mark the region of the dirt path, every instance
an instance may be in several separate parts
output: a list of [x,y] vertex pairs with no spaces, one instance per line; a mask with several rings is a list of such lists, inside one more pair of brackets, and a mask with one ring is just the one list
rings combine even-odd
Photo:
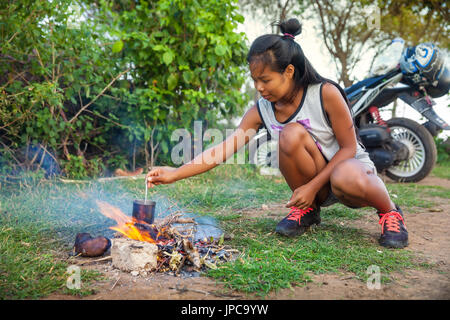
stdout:
[[[406,221],[409,232],[409,245],[405,250],[413,251],[420,260],[433,264],[433,268],[425,270],[408,270],[404,272],[391,274],[392,281],[388,284],[383,284],[380,289],[369,290],[366,283],[356,279],[352,273],[312,275],[313,282],[304,287],[296,287],[292,289],[284,289],[269,295],[266,299],[318,299],[450,299],[450,204],[448,200],[440,198],[432,198],[437,205],[431,209],[426,209],[416,213],[408,214]],[[84,267],[97,270],[105,274],[106,279],[95,284],[96,294],[83,298],[89,300],[118,299],[125,300],[129,299],[176,300],[182,299],[197,300],[206,299],[210,300],[221,299],[231,300],[238,299],[258,299],[258,297],[248,296],[238,293],[228,293],[211,279],[200,277],[185,278],[162,274],[156,274],[146,277],[136,276],[113,269],[110,262]],[[372,216],[365,216],[358,220],[346,222],[350,226],[365,230],[376,245],[380,230],[376,214]],[[243,212],[247,216],[266,214],[267,217],[282,218],[285,214],[285,208],[281,206],[271,206],[261,209]],[[438,186],[450,188],[450,180],[433,177],[428,177],[419,184]],[[52,295],[45,299],[79,299],[72,296],[60,295]]]

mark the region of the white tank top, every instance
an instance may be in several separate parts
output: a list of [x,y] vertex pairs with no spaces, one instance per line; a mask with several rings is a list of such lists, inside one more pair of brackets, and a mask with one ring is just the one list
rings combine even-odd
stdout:
[[[278,140],[279,134],[285,125],[289,123],[296,122],[302,124],[305,129],[309,132],[319,149],[327,160],[330,161],[340,148],[337,140],[323,106],[321,93],[322,83],[310,85],[306,87],[300,104],[295,112],[285,121],[281,123],[276,120],[274,112],[274,105],[269,101],[263,98],[259,99],[257,106],[259,113],[265,127],[273,139]],[[361,160],[374,167],[373,163],[370,159],[364,147],[358,142],[355,158]]]

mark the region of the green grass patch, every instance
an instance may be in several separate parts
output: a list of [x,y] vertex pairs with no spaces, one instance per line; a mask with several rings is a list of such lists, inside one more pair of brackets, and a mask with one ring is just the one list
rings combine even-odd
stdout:
[[441,162],[436,164],[432,171],[432,175],[433,175],[437,177],[446,179],[450,180],[450,161],[444,161],[446,162]]
[[369,266],[374,265],[379,267],[383,276],[382,282],[390,281],[387,276],[390,272],[397,271],[418,266],[412,260],[411,253],[405,250],[389,250],[373,244],[360,230],[327,223],[308,232],[300,237],[292,239],[276,235],[273,231],[277,222],[271,219],[254,219],[252,220],[238,220],[233,223],[227,223],[227,229],[235,234],[234,246],[242,250],[243,256],[232,263],[228,263],[215,270],[211,270],[207,274],[223,282],[227,287],[248,293],[256,293],[264,295],[271,291],[298,285],[303,285],[311,281],[310,274],[317,274],[346,271],[355,273],[356,277],[365,282],[369,276],[366,272]]
[[68,290],[66,284],[67,280],[70,276],[67,272],[68,264],[61,260],[56,250],[60,250],[61,246],[55,240],[44,235],[37,227],[30,225],[19,225],[12,223],[5,225],[3,220],[0,229],[0,300],[9,299],[36,299],[50,294],[56,291],[65,292],[74,295],[85,295],[93,292],[88,285],[98,274],[96,272],[81,270],[80,278],[81,290]]
[[434,205],[433,201],[425,198],[428,196],[433,196],[444,190],[444,188],[437,186],[430,186],[420,185],[412,183],[407,184],[405,183],[392,183],[386,185],[392,200],[401,207],[411,207],[430,208]]
[[347,220],[353,220],[358,219],[362,217],[369,212],[374,212],[374,208],[366,208],[352,209],[342,204],[338,203],[329,207],[321,208],[321,215],[322,221],[332,220],[335,221],[340,219]]
[[450,188],[446,188],[439,186],[433,186],[431,187],[430,187],[426,190],[425,191],[427,195],[441,198],[448,199],[450,198]]

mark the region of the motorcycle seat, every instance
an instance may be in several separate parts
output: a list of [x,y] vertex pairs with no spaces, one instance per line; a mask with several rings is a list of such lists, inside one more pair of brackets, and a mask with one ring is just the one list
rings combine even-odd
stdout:
[[369,87],[380,80],[385,77],[385,75],[381,75],[383,76],[380,76],[368,78],[356,83],[349,87],[344,89],[344,91],[349,99],[350,99],[355,95],[361,91],[363,87]]

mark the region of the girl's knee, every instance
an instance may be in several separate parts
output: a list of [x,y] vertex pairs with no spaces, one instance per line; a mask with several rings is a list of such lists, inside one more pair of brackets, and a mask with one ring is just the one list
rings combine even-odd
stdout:
[[302,143],[303,139],[309,135],[308,131],[299,123],[290,123],[285,125],[280,134],[279,139],[279,147],[280,151],[288,155],[293,153],[299,146]]
[[337,192],[353,192],[358,190],[363,193],[368,183],[367,175],[361,170],[360,170],[359,166],[355,166],[354,159],[350,159],[344,161],[336,166],[332,172],[330,178],[330,183],[333,190]]

